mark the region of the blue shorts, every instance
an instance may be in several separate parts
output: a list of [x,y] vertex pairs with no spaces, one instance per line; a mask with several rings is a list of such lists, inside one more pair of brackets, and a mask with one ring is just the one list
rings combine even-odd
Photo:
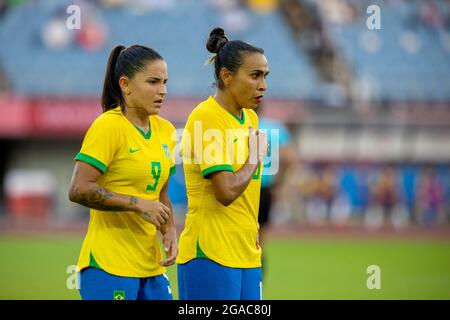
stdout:
[[223,266],[209,259],[201,258],[196,258],[184,264],[178,264],[178,276],[179,300],[262,300],[262,277],[261,268],[233,268]]
[[80,294],[83,300],[172,300],[172,295],[169,280],[166,274],[144,278],[123,277],[110,274],[100,269],[89,267],[80,271]]

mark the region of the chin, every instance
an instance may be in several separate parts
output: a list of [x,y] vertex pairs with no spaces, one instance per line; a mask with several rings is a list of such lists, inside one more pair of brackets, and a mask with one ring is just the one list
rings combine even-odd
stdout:
[[158,115],[160,112],[160,108],[154,108],[149,111],[149,115]]

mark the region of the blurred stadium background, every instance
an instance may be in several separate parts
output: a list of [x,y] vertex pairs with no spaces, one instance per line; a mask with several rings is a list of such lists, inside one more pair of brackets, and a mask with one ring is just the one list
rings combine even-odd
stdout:
[[[73,157],[79,150],[85,131],[101,110],[99,100],[108,53],[115,44],[143,44],[153,47],[165,57],[169,67],[168,99],[161,114],[182,129],[189,113],[198,102],[214,92],[212,70],[203,64],[208,56],[204,46],[208,31],[214,26],[223,26],[232,39],[243,39],[265,49],[271,71],[264,114],[285,123],[291,131],[298,158],[285,183],[278,189],[267,244],[267,277],[265,281],[265,299],[450,299],[450,1],[386,0],[102,0],[93,1],[0,0],[0,235],[0,299],[79,299],[77,291],[67,289],[68,266],[75,264],[88,221],[88,209],[68,202],[67,191],[73,167]],[[180,230],[184,221],[186,202],[182,167],[178,166],[176,175],[171,179],[170,194]],[[369,265],[379,265],[381,272],[381,290],[369,290],[366,285]],[[70,30],[66,25],[69,5],[77,5],[81,10],[81,29]],[[369,30],[367,23],[373,12],[366,9],[373,4],[380,8],[381,29]],[[168,269],[176,296],[176,266]]]

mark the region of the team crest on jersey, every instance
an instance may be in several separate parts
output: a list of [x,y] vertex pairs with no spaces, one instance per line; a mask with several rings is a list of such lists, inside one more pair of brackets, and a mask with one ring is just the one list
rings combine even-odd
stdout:
[[114,295],[114,300],[125,300],[125,292],[122,290],[116,290],[115,292],[114,290],[113,297]]
[[167,144],[162,144],[163,149],[166,157],[169,158],[170,158],[170,152]]

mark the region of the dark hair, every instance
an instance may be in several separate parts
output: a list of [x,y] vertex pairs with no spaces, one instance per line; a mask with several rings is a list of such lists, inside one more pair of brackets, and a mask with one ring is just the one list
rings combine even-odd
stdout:
[[224,88],[222,80],[220,78],[220,70],[224,67],[233,73],[237,72],[239,68],[243,63],[243,52],[264,54],[264,50],[254,46],[244,41],[236,40],[229,41],[223,29],[216,27],[210,33],[206,45],[207,50],[216,55],[211,57],[210,62],[214,61],[215,71],[215,77],[217,86],[221,89]]
[[120,105],[124,111],[124,101],[119,84],[119,80],[122,75],[124,75],[131,79],[137,72],[142,71],[147,63],[157,60],[163,60],[159,53],[152,49],[141,45],[133,45],[127,48],[121,44],[112,49],[111,53],[110,53],[105,75],[101,102],[103,113]]

